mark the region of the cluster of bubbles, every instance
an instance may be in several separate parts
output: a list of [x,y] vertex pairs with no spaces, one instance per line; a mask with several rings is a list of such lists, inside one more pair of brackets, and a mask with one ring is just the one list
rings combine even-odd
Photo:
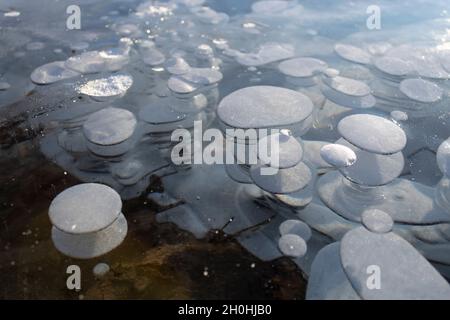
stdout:
[[[52,62],[39,67],[31,73],[31,79],[35,84],[44,85],[64,81],[76,81],[75,91],[83,101],[54,112],[49,116],[60,124],[62,130],[56,135],[47,135],[42,142],[42,152],[83,181],[107,184],[119,192],[123,199],[135,198],[147,189],[151,175],[157,173],[161,176],[175,172],[171,165],[170,152],[172,148],[171,133],[178,128],[192,129],[195,121],[202,121],[205,126],[212,120],[214,111],[212,107],[217,104],[218,94],[217,84],[224,78],[220,70],[221,60],[215,57],[214,48],[202,42],[182,49],[183,37],[174,40],[174,30],[168,29],[166,35],[152,39],[139,28],[139,22],[158,22],[165,17],[174,19],[173,23],[180,23],[182,16],[175,19],[172,11],[178,7],[176,3],[156,5],[147,2],[140,5],[132,15],[115,24],[112,29],[121,37],[116,47],[82,52],[63,61]],[[154,73],[152,80],[135,66],[148,66],[144,73]],[[205,23],[217,23],[207,21],[209,14],[204,12],[201,20]],[[178,4],[190,8],[191,2]],[[132,89],[136,95],[126,94]],[[181,48],[172,50],[177,44]]]
[[[345,300],[406,299],[448,299],[450,294],[448,283],[430,263],[403,238],[392,231],[394,222],[388,213],[375,209],[364,211],[362,218],[362,226],[357,227],[346,233],[342,239],[326,246],[318,253],[313,263],[311,275],[308,282],[307,299],[341,299]],[[374,274],[379,271],[382,279],[370,281],[368,274]],[[405,283],[404,279],[416,279],[416,282],[409,282]]]
[[[122,200],[144,196],[161,206],[157,222],[171,222],[201,239],[213,230],[232,236],[244,247],[260,259],[268,261],[285,256],[298,265],[309,279],[307,299],[450,298],[450,287],[443,276],[450,278],[450,147],[447,109],[450,71],[450,54],[432,43],[402,44],[394,40],[397,35],[357,33],[337,43],[313,29],[294,27],[302,17],[318,22],[321,14],[292,0],[284,1],[275,0],[254,2],[249,13],[231,17],[210,7],[202,0],[173,0],[162,3],[151,1],[141,3],[128,14],[108,21],[117,41],[105,46],[85,38],[70,46],[75,55],[38,66],[31,74],[32,86],[58,88],[75,97],[46,115],[45,123],[49,129],[41,140],[41,150],[50,159],[85,183],[66,190],[56,197],[49,210],[53,240],[57,249],[67,255],[79,258],[97,257],[117,247],[125,239],[127,224],[122,211]],[[278,129],[278,134],[241,140],[231,137],[235,149],[275,140],[279,141],[278,164],[259,159],[256,165],[236,156],[236,164],[179,166],[172,163],[169,155],[175,143],[170,138],[172,131],[181,128],[193,131],[195,120],[201,120],[204,127],[219,127],[226,135],[227,129]],[[381,269],[382,284],[378,291],[367,287],[367,268],[374,265]],[[160,176],[165,191],[147,193],[152,175]],[[435,163],[444,175],[439,182],[426,169]],[[43,42],[24,42],[25,49],[34,52],[42,50]],[[3,79],[0,83],[0,95],[14,91]],[[262,175],[262,169],[278,169],[275,175]],[[27,83],[21,90],[31,90]]]

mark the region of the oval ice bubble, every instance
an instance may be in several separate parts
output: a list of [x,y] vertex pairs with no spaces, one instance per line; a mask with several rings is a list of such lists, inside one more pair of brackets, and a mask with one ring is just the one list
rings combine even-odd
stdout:
[[392,57],[382,57],[375,60],[374,64],[377,69],[381,71],[390,75],[399,77],[401,76],[405,76],[413,72],[413,68],[410,63],[407,62],[398,58]]
[[202,59],[210,59],[214,57],[214,51],[211,46],[210,46],[207,44],[200,44],[196,49],[195,54],[197,58]]
[[197,94],[192,97],[189,96],[188,100],[184,99],[179,99],[178,96],[170,97],[168,98],[170,102],[170,106],[173,110],[177,111],[182,114],[197,114],[202,111],[209,106],[209,102],[207,97],[203,94]]
[[[350,230],[341,240],[340,254],[342,266],[348,278],[359,295],[364,299],[370,300],[387,299],[397,300],[408,299],[418,300],[427,299],[450,299],[450,287],[448,283],[432,265],[408,242],[393,232],[385,233],[373,233],[362,227]],[[372,274],[378,273],[381,277],[381,286],[377,289],[367,286],[368,272],[368,266],[372,267]]]
[[189,7],[193,7],[202,6],[200,5],[204,4],[205,0],[175,0],[176,2],[184,5]]
[[[322,85],[321,90],[323,95],[326,99],[335,104],[346,108],[359,109],[366,109],[374,107],[377,101],[373,95],[369,94],[365,96],[351,96],[344,93],[336,90],[326,85]],[[326,81],[323,82],[326,83]]]
[[104,101],[115,98],[123,96],[133,84],[133,80],[132,76],[123,74],[119,74],[117,75],[113,75],[107,78],[103,78],[89,81],[83,84],[78,88],[78,92],[89,96],[94,99],[100,101]]
[[332,68],[328,68],[323,71],[323,73],[324,75],[330,78],[332,78],[336,77],[340,75],[340,71],[336,69]]
[[432,80],[445,80],[449,79],[450,75],[443,67],[440,62],[436,60],[433,56],[428,56],[421,59],[416,59],[414,62],[414,67],[420,77],[426,78]]
[[278,242],[278,246],[283,255],[293,258],[298,258],[302,257],[306,254],[307,250],[307,246],[305,240],[304,240],[300,237],[298,235],[288,234],[287,235],[283,235],[279,240]]
[[144,63],[149,65],[151,66],[155,66],[160,65],[164,63],[166,59],[164,54],[158,49],[153,41],[145,40],[138,42],[138,48],[141,58]]
[[165,57],[163,53],[155,48],[151,49],[146,50],[145,55],[142,56],[142,61],[146,64],[152,66],[157,66],[163,64],[165,60]]
[[3,91],[7,90],[11,87],[9,83],[5,82],[1,81],[3,82],[0,82],[0,91]]
[[126,41],[121,42],[119,47],[116,47],[105,50],[103,50],[98,53],[100,57],[104,62],[104,70],[102,71],[116,72],[120,70],[129,63],[129,55],[130,47],[129,49],[130,44]]
[[236,57],[236,61],[242,65],[249,67],[255,67],[264,65],[278,61],[291,58],[295,55],[295,48],[291,44],[287,43],[267,42],[269,43],[262,44],[257,52],[248,53],[244,53],[237,51],[235,55]]
[[35,69],[31,74],[30,78],[34,83],[43,85],[48,84],[67,79],[75,77],[80,75],[80,73],[71,70],[66,68],[64,61],[55,61],[57,62],[52,62],[41,66]]
[[385,55],[388,50],[392,48],[392,46],[389,42],[382,41],[378,42],[372,43],[368,45],[367,49],[369,53],[375,56],[378,56]]
[[96,265],[95,265],[93,269],[93,273],[96,278],[100,278],[105,276],[110,270],[110,266],[108,264],[104,263],[100,263]]
[[70,49],[75,51],[79,51],[86,50],[88,47],[89,49],[89,43],[82,41],[81,42],[77,42],[70,45]]
[[306,300],[335,300],[339,299],[346,300],[361,300],[361,298],[356,292],[346,275],[341,264],[340,249],[340,242],[334,242],[322,248],[315,257],[311,266],[311,273],[308,281],[308,285],[306,295]]
[[176,93],[181,94],[188,94],[198,90],[199,87],[182,79],[178,76],[173,76],[169,78],[167,85],[170,90]]
[[298,123],[306,119],[312,114],[314,106],[311,100],[304,94],[288,89],[271,86],[254,86],[240,89],[223,98],[217,109],[217,115],[221,121],[230,126],[237,128],[259,128],[278,127],[290,125]]
[[139,118],[144,121],[148,123],[155,124],[160,124],[176,122],[184,120],[186,118],[186,114],[177,111],[172,109],[169,105],[161,101],[162,102],[156,102],[151,104],[147,106],[142,107],[139,112]]
[[115,221],[105,228],[96,232],[81,234],[73,234],[64,232],[55,227],[52,228],[51,233],[52,242],[57,249],[62,253],[70,257],[78,259],[91,259],[105,254],[113,250],[123,242],[127,234],[128,228],[127,222],[123,214],[120,214]]
[[442,142],[437,151],[436,158],[439,168],[443,174],[447,177],[449,177],[450,175],[450,138]]
[[70,69],[84,74],[91,73],[96,73],[104,71],[106,69],[105,60],[103,59],[98,51],[89,51],[76,56],[71,57],[65,62],[65,66]]
[[134,159],[128,161],[124,161],[119,163],[113,167],[112,172],[117,178],[122,179],[129,179],[135,176],[144,169],[144,166],[142,162],[138,160]]
[[252,11],[259,14],[272,14],[276,12],[282,11],[287,9],[292,5],[291,1],[269,0],[266,0],[262,1],[258,1],[252,4]]
[[332,166],[338,168],[348,167],[352,165],[357,161],[357,157],[353,150],[345,146],[337,144],[329,144],[322,147],[320,151],[320,156],[321,154],[322,159]]
[[400,84],[400,91],[404,94],[409,98],[416,101],[426,103],[433,103],[439,101],[443,98],[444,90],[437,85],[429,81],[421,79],[405,79]]
[[367,96],[371,94],[371,90],[368,85],[361,81],[339,76],[329,78],[325,78],[324,81],[328,86],[339,92],[352,97],[362,97]]
[[83,130],[85,137],[91,142],[103,146],[109,146],[118,144],[130,138],[136,129],[137,121],[133,113],[127,110],[123,109],[108,107],[97,112],[89,116],[83,126]]
[[286,194],[273,194],[274,197],[281,203],[290,207],[294,209],[300,209],[305,207],[311,203],[313,199],[314,191],[314,184],[315,183],[311,182],[303,189],[297,192]]
[[406,146],[407,139],[403,130],[391,121],[378,116],[367,114],[358,114],[354,115],[348,116],[341,120],[338,125],[338,131],[347,141],[361,149],[378,154],[391,154],[399,152]]
[[292,234],[296,235],[300,237],[306,242],[311,238],[312,234],[312,232],[309,226],[305,223],[299,220],[287,220],[280,224],[279,229],[280,234],[283,236],[283,235]]
[[165,64],[165,68],[166,68],[168,72],[174,75],[179,75],[184,74],[189,72],[191,68],[187,62],[181,57],[173,57],[166,60]]
[[259,158],[263,164],[279,168],[289,168],[298,164],[303,159],[303,149],[299,141],[294,137],[290,135],[282,133],[277,133],[266,137],[259,140],[258,147],[258,154]]
[[450,51],[448,51],[441,53],[439,56],[439,60],[441,64],[445,70],[446,71],[450,73]]
[[196,85],[211,85],[216,83],[222,80],[223,74],[219,71],[213,69],[207,68],[190,68],[190,70],[186,73],[179,75],[180,78],[188,82],[192,83]]
[[393,120],[400,122],[401,121],[407,121],[409,118],[406,112],[395,110],[390,113],[390,114]]
[[106,71],[117,71],[127,64],[129,60],[127,50],[123,50],[122,48],[114,48],[109,50],[97,51],[91,51],[85,52],[79,55],[68,58],[65,63],[65,67],[78,72],[85,74],[98,73]]
[[85,183],[66,189],[55,198],[52,202],[49,209],[49,216],[52,223],[58,230],[71,234],[82,234],[95,232],[103,229],[112,224],[121,213],[122,206],[122,202],[120,197],[116,191],[106,185],[91,183]]
[[132,37],[139,36],[141,33],[141,31],[137,25],[130,23],[127,23],[123,24],[115,25],[114,28],[117,33],[122,36],[128,37]]
[[312,171],[307,165],[301,162],[299,164],[293,167],[285,169],[278,169],[257,165],[253,165],[250,170],[250,176],[255,184],[262,189],[270,193],[281,194],[286,194],[298,191],[306,187],[312,178]]
[[191,12],[198,17],[201,22],[216,25],[225,23],[229,21],[229,17],[227,14],[223,13],[216,12],[216,11],[210,8],[205,6],[200,6],[202,7],[195,7],[191,9]]
[[371,60],[371,58],[370,54],[363,50],[357,47],[351,45],[341,44],[336,44],[334,50],[335,48],[335,51],[338,55],[346,60],[357,63],[362,64],[369,64]]
[[228,176],[233,180],[239,183],[247,184],[251,184],[253,183],[247,172],[243,169],[241,165],[237,164],[228,164],[230,165],[225,165],[225,170]]
[[365,227],[370,231],[376,233],[387,233],[391,231],[393,227],[394,223],[390,215],[380,210],[376,209],[371,209],[363,212],[362,217],[362,222]]
[[279,64],[278,69],[285,75],[293,77],[311,77],[324,70],[327,68],[327,64],[323,61],[318,59],[305,57],[306,58],[297,58],[284,61]]
[[403,170],[405,161],[402,153],[401,152],[385,155],[368,152],[360,149],[354,146],[344,139],[341,139],[335,142],[353,150],[357,159],[354,164],[348,167],[341,167],[339,170],[347,179],[357,184],[365,186],[379,186],[388,184],[397,178]]
[[13,11],[4,12],[4,17],[17,17],[21,15],[21,12],[15,10],[11,10]]
[[303,140],[304,154],[304,161],[309,163],[322,173],[327,171],[334,167],[329,164],[320,156],[320,149],[326,145],[330,144],[329,142],[319,141]]
[[45,48],[45,44],[41,42],[35,41],[37,42],[31,42],[26,45],[27,50],[33,51],[37,50],[41,50]]

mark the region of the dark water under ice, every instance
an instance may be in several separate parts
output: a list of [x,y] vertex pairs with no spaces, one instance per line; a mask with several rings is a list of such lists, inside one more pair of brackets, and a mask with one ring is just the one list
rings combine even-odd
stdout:
[[[120,37],[112,28],[115,23],[126,19],[142,0],[118,0],[112,1],[90,0],[77,1],[82,9],[82,30],[68,32],[65,27],[66,17],[65,9],[72,1],[30,0],[5,0],[0,3],[0,81],[7,81],[11,87],[0,94],[0,298],[29,299],[100,299],[104,298],[133,299],[149,298],[154,299],[304,299],[306,281],[295,263],[286,257],[264,263],[248,252],[233,237],[212,229],[202,240],[170,223],[157,223],[154,215],[163,209],[146,198],[146,194],[135,199],[124,201],[124,209],[129,229],[127,237],[121,246],[102,257],[84,261],[68,258],[55,249],[50,238],[51,225],[48,216],[48,208],[53,198],[65,189],[81,182],[77,178],[46,158],[41,152],[39,142],[53,130],[46,119],[53,112],[65,106],[84,103],[86,98],[75,93],[67,86],[71,80],[47,86],[31,86],[29,76],[34,69],[46,63],[66,59],[78,52],[70,47],[73,43],[88,42],[90,51],[117,44]],[[335,57],[332,52],[335,43],[349,39],[356,43],[370,39],[374,41],[396,41],[400,43],[439,43],[448,50],[450,46],[450,20],[447,1],[377,1],[382,9],[382,30],[369,32],[366,27],[366,9],[373,1],[298,1],[306,10],[303,14],[272,22],[266,18],[262,19],[259,37],[293,43],[299,55],[325,58],[331,67],[342,67],[343,73],[355,76],[361,75],[358,71]],[[219,96],[223,97],[236,90],[250,84],[283,85],[285,80],[278,71],[261,67],[262,74],[235,65],[223,69],[224,79],[219,85]],[[435,185],[442,175],[435,164],[429,165],[426,151],[408,162],[412,169],[408,178],[429,185]],[[252,0],[208,0],[205,4],[217,11],[227,13],[231,21],[238,25],[251,10]],[[66,289],[66,267],[72,264],[78,264],[82,270],[82,290],[77,293]],[[236,49],[252,50],[252,44],[234,30],[216,36],[227,37]],[[150,88],[158,88],[158,77],[146,76],[151,68],[136,63],[131,69],[137,74],[144,74],[139,81],[148,81]],[[112,270],[101,280],[95,279],[91,269],[99,262],[107,262]],[[164,191],[164,186],[158,176],[152,176],[146,192]],[[308,139],[334,140],[336,136],[334,129],[316,135],[309,133]],[[123,104],[133,103],[133,90],[119,102]],[[156,35],[165,25],[149,26],[152,35]],[[43,48],[35,51],[26,46],[37,42],[43,44]],[[201,43],[202,28],[196,30],[194,42]],[[10,17],[4,14],[13,11],[21,12],[19,17]],[[209,30],[205,26],[205,38],[212,40]],[[210,211],[221,211],[220,207],[211,206]],[[434,137],[424,137],[431,145]],[[441,139],[450,135],[444,132]]]

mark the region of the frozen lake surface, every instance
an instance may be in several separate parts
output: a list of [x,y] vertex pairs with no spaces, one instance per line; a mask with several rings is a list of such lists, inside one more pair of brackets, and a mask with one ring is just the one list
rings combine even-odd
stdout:
[[[79,27],[69,28],[75,13],[66,11],[72,2],[44,0],[4,0],[0,5],[0,279],[0,298],[131,299],[137,298],[300,299],[450,299],[450,175],[449,171],[450,103],[450,16],[447,1],[379,1],[375,9],[370,1],[351,2],[283,0],[278,1],[198,0],[145,1],[141,0],[79,0]],[[176,163],[174,156],[195,161],[197,152],[210,150],[207,142],[193,143],[193,148],[180,150],[171,135],[178,130],[195,137],[199,130],[216,129],[224,138],[213,153],[224,155],[229,147],[246,150],[232,159],[237,163]],[[252,163],[250,147],[270,144],[271,138],[279,141],[278,162],[258,156]],[[83,270],[82,291],[76,292],[65,289],[67,266],[76,264]],[[368,270],[379,271],[386,284],[375,292],[367,287]],[[231,130],[258,130],[259,135],[241,138],[228,135]],[[278,130],[261,137],[263,130]],[[274,168],[273,176],[262,173]]]

